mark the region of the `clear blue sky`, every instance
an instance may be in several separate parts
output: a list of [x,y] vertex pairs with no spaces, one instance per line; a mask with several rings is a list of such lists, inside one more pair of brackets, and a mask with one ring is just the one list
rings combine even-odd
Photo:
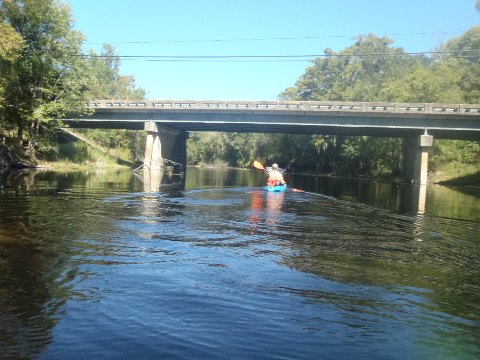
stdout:
[[[475,11],[475,0],[244,0],[240,1],[216,0],[63,0],[70,3],[75,21],[75,27],[87,37],[86,49],[91,48],[100,54],[102,42],[114,45],[119,55],[180,56],[287,55],[322,54],[327,47],[339,51],[353,44],[354,35],[372,33],[378,36],[386,36],[394,40],[393,46],[403,47],[406,52],[430,51],[452,38],[460,36],[463,32],[480,23],[480,12]],[[210,61],[150,61],[138,60],[122,60],[121,74],[135,76],[137,86],[145,88],[149,99],[238,100],[275,100],[280,92],[293,85],[311,63],[307,60],[293,61],[260,59],[256,61],[236,59]]]

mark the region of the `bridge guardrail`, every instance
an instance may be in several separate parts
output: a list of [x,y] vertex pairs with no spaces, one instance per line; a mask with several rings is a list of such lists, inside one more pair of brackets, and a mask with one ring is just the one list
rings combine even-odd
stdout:
[[418,112],[430,114],[441,113],[449,113],[476,114],[480,113],[480,104],[455,104],[433,103],[402,103],[380,102],[356,102],[302,101],[203,101],[181,100],[96,100],[86,103],[86,107],[94,109],[171,109],[222,110],[280,110],[287,111],[291,110],[312,111],[333,111],[346,112],[350,111],[359,112],[377,112],[400,113]]

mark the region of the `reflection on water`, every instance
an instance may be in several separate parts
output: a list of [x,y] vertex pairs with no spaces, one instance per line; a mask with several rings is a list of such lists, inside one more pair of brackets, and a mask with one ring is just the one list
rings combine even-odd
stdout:
[[83,359],[88,358],[170,358],[187,359],[276,358],[437,359],[476,359],[480,354],[479,300],[480,287],[479,198],[474,191],[439,187],[399,187],[390,183],[291,175],[288,183],[307,192],[270,193],[262,191],[263,174],[250,171],[189,169],[185,179],[168,173],[140,174],[124,171],[63,173],[45,172],[12,173],[0,177],[0,348],[5,358]]
[[[175,186],[183,189],[185,184],[185,180],[184,173],[176,174],[171,171],[167,170],[158,170],[144,169],[142,173],[143,191],[147,193],[155,192],[159,192],[163,188],[170,186]],[[140,178],[140,176],[135,173],[136,176]]]
[[421,186],[417,185],[402,185],[380,180],[341,178],[325,176],[311,176],[292,174],[289,179],[292,186],[316,193],[324,194],[342,200],[358,202],[393,211],[400,214],[408,214],[412,215],[425,213],[436,216],[468,220],[480,222],[480,215],[478,199],[480,198],[480,188],[466,187],[459,187],[455,188],[436,185]]

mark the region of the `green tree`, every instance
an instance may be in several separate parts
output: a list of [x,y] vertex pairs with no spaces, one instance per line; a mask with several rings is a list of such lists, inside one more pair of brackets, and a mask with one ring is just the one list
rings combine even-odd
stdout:
[[145,90],[142,88],[137,88],[135,84],[135,80],[133,76],[125,76],[120,74],[120,59],[116,52],[114,47],[110,44],[104,44],[101,54],[97,55],[93,50],[90,50],[89,59],[89,70],[94,80],[93,96],[98,99],[110,99],[137,100],[145,98]]
[[[314,61],[313,65],[307,68],[304,75],[299,78],[294,87],[290,87],[280,94],[280,98],[287,100],[373,101],[392,101],[402,95],[406,98],[411,93],[406,89],[396,87],[398,81],[403,86],[403,78],[414,68],[422,69],[429,60],[422,57],[414,57],[404,53],[403,49],[392,47],[393,41],[385,37],[378,37],[372,34],[357,36],[353,45],[337,53],[329,49],[325,49],[325,56]],[[303,156],[305,161],[309,162],[311,167],[323,171],[341,171],[342,167],[354,172],[397,171],[399,160],[400,152],[391,150],[399,146],[398,139],[380,139],[365,137],[350,138],[331,136],[314,135],[308,140],[303,142],[303,153],[296,151]],[[394,158],[390,161],[384,160],[393,154]],[[296,158],[295,163],[302,162]]]
[[62,117],[71,113],[80,113],[85,110],[83,105],[90,86],[89,78],[86,74],[86,62],[81,56],[81,44],[84,39],[81,33],[72,29],[72,19],[69,7],[57,0],[3,0],[0,4],[1,18],[17,32],[25,41],[25,45],[21,50],[21,54],[13,63],[11,69],[12,73],[5,87],[5,107],[2,115],[8,123],[17,127],[20,140],[26,132],[30,140],[34,140],[42,124],[46,124],[49,120]]
[[420,66],[412,68],[404,77],[389,82],[383,89],[382,96],[386,101],[399,102],[428,102],[432,103],[439,102],[462,103],[463,99],[463,92],[460,86],[461,73],[453,67],[443,63],[436,63],[430,67]]
[[23,46],[24,42],[21,36],[8,24],[3,22],[4,20],[0,18],[0,61],[6,61],[11,62],[17,59]]
[[353,45],[340,52],[336,53],[330,49],[326,49],[324,57],[315,60],[312,66],[308,67],[304,75],[300,77],[293,88],[289,88],[280,94],[280,98],[287,100],[323,100],[338,101],[342,100],[351,101],[382,101],[382,89],[388,82],[402,77],[414,64],[424,61],[424,59],[410,56],[404,53],[403,49],[390,47],[393,41],[385,37],[377,37],[371,33],[365,36],[357,36]]
[[[441,101],[472,103],[480,103],[480,25],[470,29],[457,38],[453,38],[439,49],[447,53],[438,60],[442,63],[443,71],[437,74],[436,78],[444,78],[449,75],[457,81],[444,89],[447,94],[451,92],[456,94],[453,101],[447,96],[439,100]],[[479,162],[480,158],[480,142],[470,141],[444,140],[440,140],[435,142],[434,148],[432,152],[431,163],[433,169],[437,168],[442,164],[452,162],[468,164],[475,164]],[[479,1],[477,1],[477,10],[479,6]]]
[[449,67],[451,72],[457,72],[460,76],[457,81],[457,85],[463,94],[463,101],[469,103],[476,103],[480,102],[480,25],[470,29],[459,37],[452,39],[439,49],[447,53],[441,59],[442,63]]
[[[125,76],[120,74],[121,61],[114,47],[109,44],[104,44],[101,54],[99,56],[91,49],[88,56],[88,72],[92,79],[92,86],[90,98],[94,99],[115,100],[139,100],[145,98],[145,89],[136,87],[134,76]],[[144,134],[140,132],[122,129],[116,130],[105,130],[96,129],[82,131],[85,135],[104,146],[112,148],[120,148],[131,161],[141,160],[143,149],[139,149],[144,145]]]
[[[2,21],[4,20],[0,18],[0,112],[4,108],[4,100],[3,96],[8,79],[11,72],[11,68],[13,63],[20,55],[21,50],[24,45],[24,42],[20,35],[10,26]],[[3,118],[0,113],[0,126],[2,123]]]
[[[394,47],[392,40],[370,34],[356,37],[353,45],[339,52],[327,48],[323,57],[316,59],[294,85],[284,90],[278,97],[284,100],[424,102],[480,103],[480,27],[474,27],[458,38],[453,39],[438,49],[440,54],[432,57],[407,55],[402,48]],[[366,137],[350,137],[315,135],[269,135],[249,136],[241,141],[237,140],[236,135],[223,136],[215,139],[200,134],[191,139],[191,145],[196,163],[222,158],[232,165],[242,160],[240,154],[251,154],[251,158],[269,163],[273,161],[303,169],[314,169],[327,172],[340,172],[346,170],[352,173],[398,173],[401,160],[401,139]],[[432,153],[432,168],[444,161],[476,162],[479,158],[478,142],[463,142],[443,140],[436,141]],[[227,156],[216,153],[214,149],[229,152]]]

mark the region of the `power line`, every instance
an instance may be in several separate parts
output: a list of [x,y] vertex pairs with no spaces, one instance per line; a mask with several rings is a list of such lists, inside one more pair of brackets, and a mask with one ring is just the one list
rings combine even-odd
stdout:
[[114,59],[144,61],[171,62],[258,62],[275,61],[279,62],[296,61],[312,61],[319,58],[368,59],[375,59],[406,60],[416,56],[449,55],[456,58],[478,58],[480,55],[480,49],[471,49],[469,50],[447,51],[433,51],[415,52],[393,53],[369,53],[347,54],[309,54],[287,55],[105,55],[79,54],[74,56],[90,59]]
[[450,54],[480,52],[480,49],[468,49],[466,50],[456,50],[434,51],[411,52],[393,53],[363,53],[341,54],[332,53],[330,54],[304,54],[272,55],[101,55],[81,54],[75,55],[80,57],[103,58],[157,58],[180,59],[201,59],[224,58],[222,59],[231,58],[289,58],[312,57],[355,57],[374,56],[378,56],[419,55]]
[[[177,43],[201,43],[212,42],[216,43],[225,42],[267,41],[281,41],[304,40],[315,40],[331,38],[347,38],[352,39],[359,35],[356,35],[335,35],[313,36],[287,37],[274,37],[252,38],[241,38],[219,39],[189,39],[167,40],[141,41],[121,41],[107,42],[110,44],[142,44]],[[399,33],[385,34],[381,36],[416,36],[439,35],[462,33],[466,32],[465,31],[425,32]],[[87,42],[84,44],[93,45],[100,45],[106,43],[106,42]]]

